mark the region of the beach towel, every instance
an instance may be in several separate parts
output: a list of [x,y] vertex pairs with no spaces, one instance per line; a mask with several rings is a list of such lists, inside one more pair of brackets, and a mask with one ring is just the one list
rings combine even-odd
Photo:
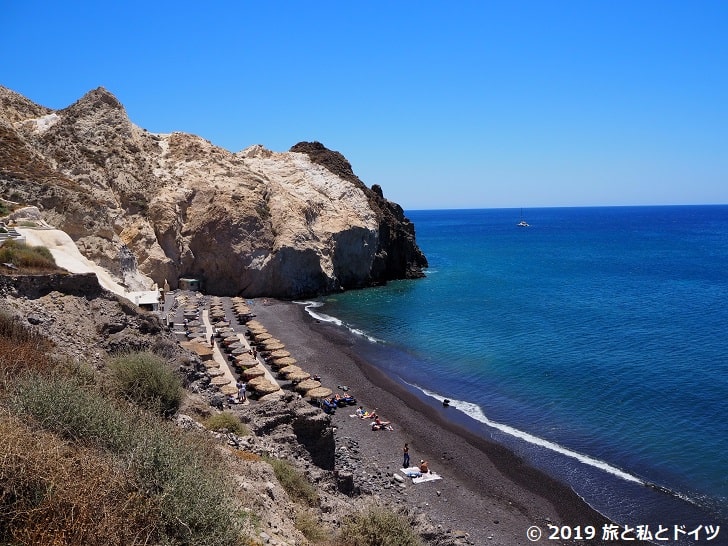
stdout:
[[434,472],[430,471],[429,473],[423,474],[419,477],[413,478],[413,483],[417,484],[421,483],[426,482],[442,479],[442,477]]
[[401,468],[400,471],[402,473],[406,476],[412,478],[413,483],[417,484],[426,482],[431,481],[442,479],[443,477],[431,471],[425,475],[421,473],[418,467],[409,467],[407,468]]

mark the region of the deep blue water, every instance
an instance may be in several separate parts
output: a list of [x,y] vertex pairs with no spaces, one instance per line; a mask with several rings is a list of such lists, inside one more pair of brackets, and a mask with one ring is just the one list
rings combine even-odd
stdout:
[[[446,410],[480,434],[504,442],[537,465],[568,482],[597,509],[625,524],[724,524],[724,529],[713,545],[728,539],[728,206],[679,206],[671,207],[550,208],[524,211],[530,228],[518,228],[519,210],[455,210],[407,212],[416,227],[417,241],[431,263],[425,280],[391,282],[387,286],[328,297],[315,312],[343,321],[344,325],[367,335],[359,343],[371,359],[434,403],[448,397],[454,405]],[[669,491],[655,491],[646,482]]]

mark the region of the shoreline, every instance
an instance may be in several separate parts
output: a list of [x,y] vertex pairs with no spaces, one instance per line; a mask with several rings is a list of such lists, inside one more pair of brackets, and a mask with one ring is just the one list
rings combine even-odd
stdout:
[[[258,319],[274,335],[282,341],[306,371],[322,376],[323,384],[339,392],[336,387],[346,385],[365,409],[376,409],[380,416],[394,425],[394,431],[372,432],[368,423],[350,416],[355,408],[340,408],[332,418],[332,425],[336,427],[337,446],[354,441],[362,451],[362,472],[398,472],[401,465],[403,444],[408,441],[413,466],[421,459],[429,460],[431,470],[442,476],[442,480],[414,485],[407,480],[401,501],[428,514],[433,521],[445,528],[467,533],[473,543],[529,544],[526,533],[531,526],[537,525],[547,539],[550,525],[593,526],[599,531],[609,520],[590,506],[568,486],[529,465],[506,447],[481,437],[446,419],[442,412],[428,404],[357,354],[351,336],[338,326],[318,321],[309,315],[301,304],[272,300],[254,300],[252,307]],[[549,543],[569,543],[550,539]]]

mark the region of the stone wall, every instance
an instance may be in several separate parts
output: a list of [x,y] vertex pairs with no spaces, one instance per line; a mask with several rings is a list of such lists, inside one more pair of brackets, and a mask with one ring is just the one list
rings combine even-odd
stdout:
[[98,297],[104,291],[94,273],[80,274],[58,274],[38,275],[0,275],[0,293],[10,295],[15,297],[22,296],[32,299],[40,298],[52,292],[56,292],[91,299]]

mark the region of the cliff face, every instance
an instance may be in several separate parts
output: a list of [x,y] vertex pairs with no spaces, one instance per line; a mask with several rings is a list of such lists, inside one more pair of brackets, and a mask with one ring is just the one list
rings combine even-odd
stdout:
[[6,198],[40,206],[45,220],[70,234],[84,255],[129,283],[137,270],[161,286],[166,279],[173,289],[180,276],[201,277],[208,292],[224,295],[267,296],[292,298],[372,285],[395,279],[420,277],[427,261],[415,243],[414,227],[405,217],[401,207],[385,199],[379,186],[368,188],[355,176],[347,159],[317,143],[298,143],[289,152],[275,153],[257,145],[233,154],[199,137],[182,133],[152,134],[132,124],[118,100],[103,88],[95,89],[66,109],[55,111],[36,105],[10,90],[0,87],[0,192]]

